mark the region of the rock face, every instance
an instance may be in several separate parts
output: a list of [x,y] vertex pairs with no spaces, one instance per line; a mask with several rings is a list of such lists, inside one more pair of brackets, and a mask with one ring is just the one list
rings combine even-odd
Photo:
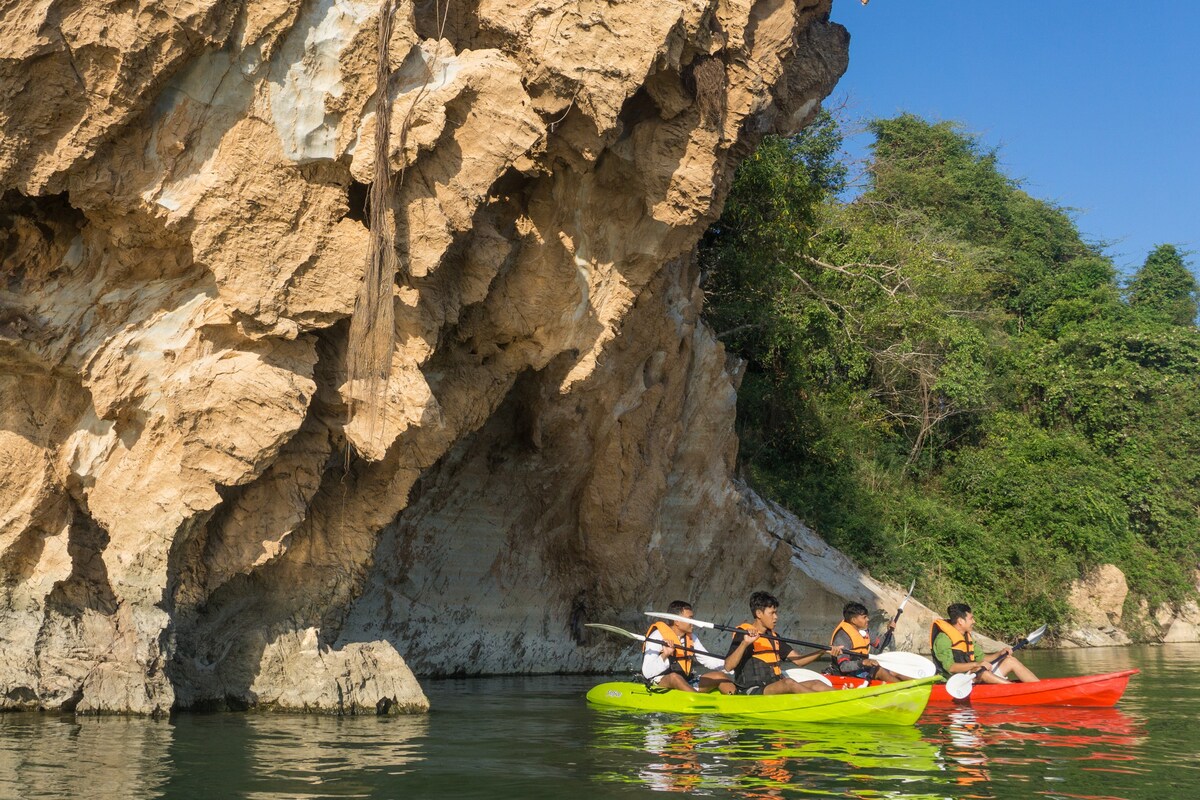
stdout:
[[[0,68],[0,707],[151,713],[210,704],[359,712],[419,710],[428,705],[412,673],[565,670],[613,666],[628,653],[581,627],[590,618],[643,625],[635,610],[685,594],[707,615],[737,617],[749,590],[772,587],[796,613],[794,631],[822,636],[846,597],[894,604],[897,593],[872,582],[798,523],[733,481],[735,371],[703,322],[693,247],[719,210],[737,162],[768,132],[798,130],[846,68],[847,33],[828,21],[829,0],[679,0],[560,3],[526,0],[441,4],[330,0],[162,4],[17,0],[3,15]],[[348,334],[372,248],[364,201],[376,174],[392,177],[386,220],[399,256],[390,365],[382,394],[366,398],[347,377]],[[920,641],[929,616],[909,614],[901,641]],[[375,77],[379,49],[394,68],[384,84]],[[393,7],[391,31],[380,48],[381,15]]]
[[1073,583],[1067,601],[1071,611],[1073,625],[1058,633],[1059,643],[1064,646],[1109,646],[1130,644],[1132,639],[1120,628],[1128,587],[1124,574],[1116,565],[1106,564],[1096,568],[1087,575]]

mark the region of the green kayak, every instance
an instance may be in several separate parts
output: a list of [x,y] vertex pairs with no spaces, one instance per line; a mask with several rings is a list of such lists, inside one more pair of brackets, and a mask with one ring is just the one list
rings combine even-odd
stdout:
[[768,695],[724,695],[717,693],[695,693],[672,690],[650,690],[643,684],[628,682],[612,682],[600,684],[587,692],[587,700],[595,706],[645,712],[728,715],[789,722],[833,722],[869,725],[913,725],[925,709],[933,684],[939,677],[862,688],[802,694]]

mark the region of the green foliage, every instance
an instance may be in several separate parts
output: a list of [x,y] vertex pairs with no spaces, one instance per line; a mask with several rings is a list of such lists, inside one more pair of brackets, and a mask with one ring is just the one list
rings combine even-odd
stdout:
[[953,125],[904,116],[872,123],[875,139],[868,190],[849,204],[836,199],[845,179],[838,128],[828,116],[797,137],[767,140],[739,171],[722,217],[706,235],[701,251],[709,318],[725,345],[747,361],[739,402],[742,469],[759,491],[786,504],[877,574],[902,579],[921,571],[921,592],[934,603],[969,601],[992,633],[1011,634],[1065,618],[1068,584],[1099,563],[1117,563],[1138,595],[1154,602],[1187,598],[1200,551],[1200,337],[1195,327],[1197,286],[1174,247],[1160,246],[1131,284],[1125,302],[1111,261],[1081,238],[1067,210],[1030,197],[998,169],[996,156]]
[[1165,244],[1157,247],[1147,258],[1143,266],[1135,276],[1129,287],[1129,301],[1131,306],[1151,318],[1156,318],[1175,325],[1194,325],[1197,315],[1197,302],[1200,296],[1195,278],[1184,264],[1182,256],[1173,245]]

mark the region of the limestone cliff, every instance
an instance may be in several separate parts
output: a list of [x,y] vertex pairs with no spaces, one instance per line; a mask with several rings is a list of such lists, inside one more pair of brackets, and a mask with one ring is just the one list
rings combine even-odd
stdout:
[[[848,35],[828,19],[830,0],[484,0],[120,3],[103,0],[15,0],[0,13],[0,708],[151,712],[213,704],[352,711],[419,710],[427,703],[412,674],[597,669],[621,663],[628,652],[581,627],[590,618],[642,625],[636,610],[684,594],[710,615],[735,617],[750,589],[773,588],[801,615],[792,630],[817,636],[845,598],[895,600],[787,515],[732,480],[736,372],[703,322],[693,247],[722,204],[735,165],[766,133],[800,128],[845,69]],[[392,181],[386,220],[397,246],[391,356],[383,396],[372,401],[346,376],[349,330],[373,245],[364,201],[377,174]],[[385,83],[375,77],[379,51],[392,67]],[[381,9],[395,9],[381,48]],[[920,634],[915,613],[903,639]]]

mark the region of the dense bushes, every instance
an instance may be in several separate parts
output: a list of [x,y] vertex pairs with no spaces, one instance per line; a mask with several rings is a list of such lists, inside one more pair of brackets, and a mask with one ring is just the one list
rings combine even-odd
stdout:
[[901,580],[918,573],[924,598],[939,605],[958,598],[978,606],[989,630],[1012,635],[1045,620],[1063,622],[1068,583],[1098,563],[1115,562],[1125,571],[1135,592],[1153,602],[1181,600],[1190,594],[1200,544],[1200,335],[1195,326],[1198,287],[1177,249],[1161,245],[1124,289],[1110,260],[1081,237],[1067,211],[1029,196],[999,171],[996,156],[953,125],[904,116],[872,123],[875,140],[867,190],[850,203],[837,199],[846,178],[837,125],[826,115],[797,138],[769,140],[742,166],[721,219],[709,231],[700,249],[710,321],[725,345],[748,362],[738,405],[742,469],[757,489],[787,505],[876,573]]

